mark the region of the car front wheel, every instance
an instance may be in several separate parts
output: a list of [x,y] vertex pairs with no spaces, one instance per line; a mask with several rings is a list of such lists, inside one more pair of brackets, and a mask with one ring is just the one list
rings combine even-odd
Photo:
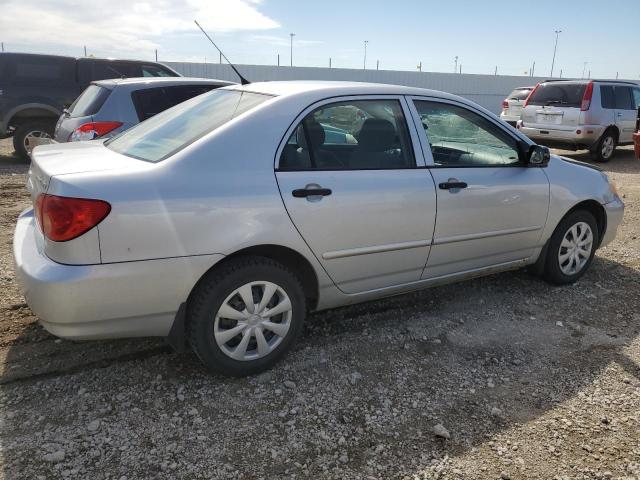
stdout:
[[268,369],[288,351],[300,334],[305,316],[305,298],[302,286],[294,273],[279,263],[263,257],[245,257],[234,260],[214,271],[200,283],[189,302],[187,324],[189,340],[196,354],[210,371],[232,376],[246,376]]
[[583,210],[578,210],[569,214],[559,223],[550,240],[545,265],[544,278],[551,283],[560,285],[574,283],[585,273],[591,263],[599,241],[597,224],[595,218],[590,212]]

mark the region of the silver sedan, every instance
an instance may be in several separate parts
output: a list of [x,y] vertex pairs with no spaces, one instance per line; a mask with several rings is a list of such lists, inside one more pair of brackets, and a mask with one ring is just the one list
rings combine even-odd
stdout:
[[462,98],[435,91],[388,85],[327,82],[272,82],[227,87],[199,96],[161,113],[110,140],[36,147],[28,182],[34,207],[19,216],[13,241],[16,270],[27,301],[48,331],[63,338],[88,339],[139,336],[165,336],[180,350],[189,344],[209,369],[231,375],[248,375],[264,370],[283,356],[300,334],[306,313],[391,295],[504,270],[529,267],[554,284],[574,283],[588,268],[597,249],[613,240],[625,209],[613,183],[596,167],[554,156],[477,105]]

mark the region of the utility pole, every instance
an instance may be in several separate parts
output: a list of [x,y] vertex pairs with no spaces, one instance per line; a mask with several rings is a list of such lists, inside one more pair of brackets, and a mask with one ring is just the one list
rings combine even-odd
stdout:
[[556,54],[558,41],[559,34],[563,32],[560,30],[555,30],[554,32],[556,35],[554,50],[552,62],[550,77],[553,78],[553,73],[555,61]]
[[561,68],[560,73],[560,74],[559,78],[563,78],[562,77],[563,70]]
[[277,66],[280,66],[280,54],[277,54]]
[[460,57],[456,56],[454,58],[454,73],[457,73],[457,68],[458,58]]
[[591,77],[591,70],[589,70],[588,73],[588,79],[592,78]]
[[377,60],[376,63],[376,70],[379,70],[379,60]]
[[497,66],[495,67],[494,76],[497,76],[497,72],[498,68]]
[[366,66],[367,48],[368,40],[364,40],[364,56],[363,69],[366,70]]
[[290,66],[293,67],[293,39],[295,35],[295,33],[290,33]]
[[158,51],[159,50],[155,49],[155,60],[157,63],[158,59]]
[[422,63],[420,60],[420,63],[418,65],[418,71],[421,72],[422,72]]
[[332,66],[332,59],[330,56],[329,61],[329,67],[331,70]]
[[588,62],[584,61],[586,62],[583,62],[583,69],[581,78],[584,79],[585,72],[586,68],[586,66]]
[[1,47],[1,51],[4,52],[4,42],[0,42]]
[[87,56],[87,52],[86,45],[84,47],[84,54],[85,58]]
[[222,64],[222,54],[220,51],[219,56],[219,64]]
[[531,71],[531,75],[532,77],[534,76],[535,68],[535,63],[536,63],[534,60]]
[[462,74],[462,64],[460,64],[459,69],[459,73]]
[[619,77],[619,72],[616,72],[616,81]]

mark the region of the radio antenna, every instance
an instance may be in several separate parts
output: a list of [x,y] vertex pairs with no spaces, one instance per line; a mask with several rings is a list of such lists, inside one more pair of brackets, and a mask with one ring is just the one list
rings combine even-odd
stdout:
[[225,59],[239,78],[242,85],[250,84],[250,82],[242,76],[233,64],[229,60],[226,56],[218,47],[212,39],[200,25],[197,20],[193,20],[198,27],[203,33],[206,37],[213,45],[219,52],[221,56]]

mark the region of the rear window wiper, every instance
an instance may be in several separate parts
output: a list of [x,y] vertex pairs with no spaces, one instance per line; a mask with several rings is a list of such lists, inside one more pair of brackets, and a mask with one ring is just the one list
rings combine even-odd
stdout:
[[568,103],[563,101],[557,100],[550,100],[545,103],[545,105],[563,104],[567,104]]

